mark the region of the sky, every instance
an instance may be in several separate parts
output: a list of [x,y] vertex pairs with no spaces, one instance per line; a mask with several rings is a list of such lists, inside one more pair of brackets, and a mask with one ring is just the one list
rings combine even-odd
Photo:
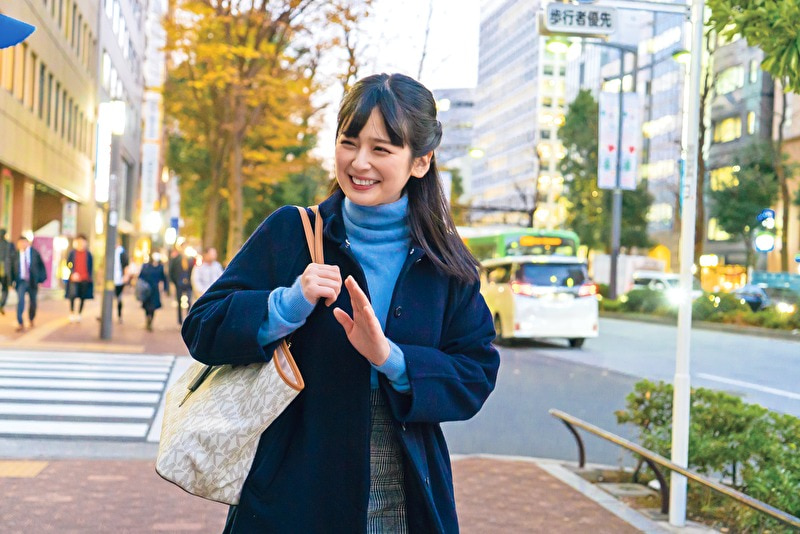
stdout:
[[[430,89],[474,87],[477,82],[479,21],[479,0],[374,0],[372,13],[362,24],[363,55],[358,77],[382,72],[391,73],[400,72],[418,79]],[[324,159],[328,168],[332,167],[335,124],[335,114],[341,95],[341,87],[333,87],[320,98],[330,105],[323,117],[324,123],[316,153]],[[427,49],[421,76],[418,76],[425,37],[425,31],[430,5],[433,5]],[[337,65],[328,65],[326,71],[337,70]]]

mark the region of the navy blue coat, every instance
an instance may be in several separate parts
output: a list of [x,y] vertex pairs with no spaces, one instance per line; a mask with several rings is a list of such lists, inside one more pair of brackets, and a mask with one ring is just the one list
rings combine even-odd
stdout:
[[[233,509],[225,532],[249,533],[256,532],[365,532],[370,478],[370,364],[354,349],[329,308],[320,301],[305,324],[293,334],[291,349],[307,386],[263,435],[238,507]],[[458,532],[449,455],[439,422],[469,419],[477,413],[494,387],[500,358],[492,343],[495,335],[492,319],[476,284],[466,284],[439,272],[419,247],[413,247],[401,271],[393,295],[385,329],[387,337],[399,345],[405,355],[411,394],[399,394],[382,374],[379,383],[392,412],[404,454],[406,495],[410,533]],[[193,306],[181,330],[192,357],[207,364],[243,364],[268,361],[277,344],[261,347],[256,335],[268,312],[268,297],[272,288],[290,286],[310,262],[299,216],[294,208],[286,207],[277,210],[255,231],[222,275]],[[341,213],[343,196],[339,191],[319,206],[323,218],[325,263],[339,265],[343,279],[350,275],[368,292],[365,276],[349,248]],[[352,313],[348,292],[343,288],[335,305]]]
[[168,282],[164,272],[163,264],[158,262],[154,264],[150,263],[145,263],[142,267],[138,276],[143,280],[148,283],[151,289],[148,298],[142,302],[142,307],[147,313],[151,313],[162,307],[160,296],[159,284],[162,284],[167,294],[169,290]]

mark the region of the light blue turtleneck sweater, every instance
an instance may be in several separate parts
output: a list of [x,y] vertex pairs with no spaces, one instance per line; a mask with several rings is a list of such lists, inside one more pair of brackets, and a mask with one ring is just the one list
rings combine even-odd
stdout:
[[[377,206],[360,206],[345,198],[343,205],[343,219],[351,250],[365,274],[372,307],[384,330],[395,285],[408,253],[410,242],[410,231],[407,221],[408,198],[404,196],[396,202]],[[307,301],[302,293],[299,276],[290,288],[278,288],[270,293],[268,305],[269,313],[258,334],[258,341],[262,345],[284,337],[301,326],[313,310],[315,305]],[[407,393],[410,389],[406,372],[405,357],[398,346],[389,339],[390,353],[386,362],[380,366],[373,366],[370,385],[374,389],[378,387],[377,371],[385,374],[396,391]]]

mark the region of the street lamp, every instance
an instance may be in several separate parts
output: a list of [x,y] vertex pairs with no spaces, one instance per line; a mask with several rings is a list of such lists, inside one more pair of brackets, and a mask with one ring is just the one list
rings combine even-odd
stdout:
[[119,215],[118,211],[119,193],[119,179],[121,168],[121,140],[125,130],[126,116],[126,104],[122,101],[112,101],[100,104],[98,120],[103,123],[101,127],[109,128],[111,135],[110,170],[108,186],[107,217],[106,221],[105,272],[103,283],[103,292],[100,335],[101,339],[111,339],[112,332],[113,301],[115,288],[114,279],[115,253]]

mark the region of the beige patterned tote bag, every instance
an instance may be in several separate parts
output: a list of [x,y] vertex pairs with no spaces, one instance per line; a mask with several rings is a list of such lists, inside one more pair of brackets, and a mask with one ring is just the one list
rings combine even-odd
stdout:
[[[251,467],[261,435],[292,401],[304,387],[304,382],[289,349],[289,345],[284,339],[275,351],[271,360],[265,364],[207,366],[196,361],[167,391],[161,437],[155,469],[159,475],[190,493],[208,499],[228,504],[238,504],[243,485]],[[322,221],[315,205],[315,228],[313,232],[305,209],[299,209],[313,263],[324,263],[322,251]]]

